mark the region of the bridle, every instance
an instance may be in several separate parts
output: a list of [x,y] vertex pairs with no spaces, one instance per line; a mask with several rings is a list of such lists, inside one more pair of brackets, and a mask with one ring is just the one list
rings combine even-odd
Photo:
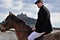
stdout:
[[4,24],[1,24],[5,27],[7,25],[8,21],[7,20],[5,24],[5,21]]

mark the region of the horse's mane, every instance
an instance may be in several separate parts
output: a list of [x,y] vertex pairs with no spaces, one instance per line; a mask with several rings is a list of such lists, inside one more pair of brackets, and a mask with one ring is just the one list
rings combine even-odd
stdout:
[[26,24],[25,23],[21,18],[20,20],[17,16],[13,15],[8,15],[6,19],[4,20],[12,20],[16,22],[18,24],[22,23],[25,24],[28,28],[32,29]]
[[13,15],[8,15],[6,19],[4,20],[9,20],[7,19],[12,20],[16,21],[15,22],[19,24],[20,23],[25,23],[23,20],[18,18],[17,16]]

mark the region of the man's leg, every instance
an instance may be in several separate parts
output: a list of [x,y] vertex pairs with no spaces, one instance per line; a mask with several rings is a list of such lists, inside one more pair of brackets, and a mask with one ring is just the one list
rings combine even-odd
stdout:
[[44,34],[44,32],[42,33],[38,33],[34,31],[35,32],[33,32],[28,36],[28,40],[35,40],[33,39],[37,38],[43,34]]

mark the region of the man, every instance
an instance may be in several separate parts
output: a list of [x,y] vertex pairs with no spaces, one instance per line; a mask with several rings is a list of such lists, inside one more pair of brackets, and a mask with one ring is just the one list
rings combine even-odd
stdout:
[[28,36],[28,40],[33,40],[41,36],[45,33],[50,33],[52,30],[52,26],[50,22],[50,13],[48,9],[43,5],[43,0],[38,0],[34,3],[39,7],[37,8],[40,8],[38,13],[38,17],[35,27],[35,31],[34,31]]

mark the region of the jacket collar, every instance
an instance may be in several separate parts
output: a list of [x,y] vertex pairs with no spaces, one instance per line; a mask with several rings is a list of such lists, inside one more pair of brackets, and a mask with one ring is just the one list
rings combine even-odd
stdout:
[[45,6],[43,5],[39,8],[43,8]]

